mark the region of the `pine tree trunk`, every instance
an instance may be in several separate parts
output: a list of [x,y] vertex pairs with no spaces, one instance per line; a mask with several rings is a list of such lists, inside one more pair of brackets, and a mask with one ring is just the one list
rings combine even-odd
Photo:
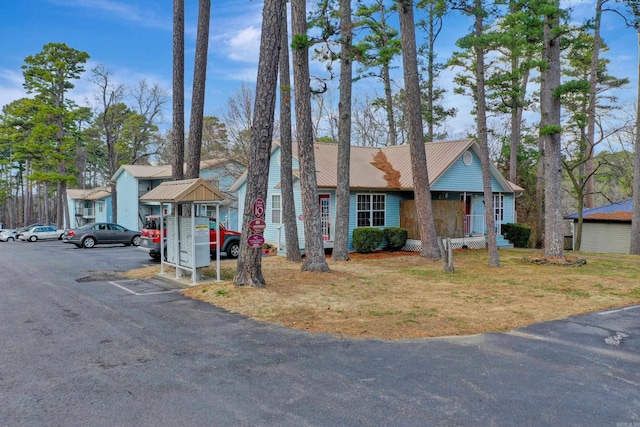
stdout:
[[173,149],[172,168],[172,176],[174,180],[182,180],[184,175],[184,99],[184,0],[174,0],[173,5],[174,20],[173,25],[173,111],[172,147]]
[[393,106],[393,101],[391,84],[390,67],[387,63],[382,68],[384,86],[387,121],[389,129],[389,145],[394,146],[398,144],[398,140]]
[[341,40],[340,85],[338,144],[338,156],[335,223],[334,236],[334,244],[332,259],[338,261],[349,261],[348,247],[349,229],[350,176],[351,125],[352,79],[352,36],[351,7],[350,0],[340,0]]
[[[491,174],[488,144],[488,134],[486,120],[485,68],[485,54],[483,46],[477,43],[475,46],[476,62],[476,83],[477,135],[479,142],[480,148],[485,211],[485,219],[487,226],[488,256],[489,254],[488,264],[491,268],[500,266],[496,235],[495,212],[493,204],[493,193],[491,183]],[[476,0],[475,35],[479,42],[483,35],[483,14],[478,11],[482,11],[482,0]]]
[[544,32],[543,60],[545,64],[541,73],[540,105],[541,109],[540,132],[544,142],[545,162],[545,219],[544,256],[548,258],[564,258],[564,239],[562,229],[562,194],[561,181],[562,177],[561,144],[560,98],[555,94],[560,84],[561,73],[560,52],[560,38],[557,33],[559,25],[559,0],[554,0],[554,9],[545,17]]
[[253,218],[253,203],[258,199],[266,200],[268,185],[269,162],[273,132],[281,35],[281,29],[285,0],[265,0],[264,5],[260,52],[256,85],[253,126],[251,136],[251,147],[247,172],[246,194],[244,206],[242,229],[242,239],[234,283],[237,286],[266,287],[261,268],[262,252],[261,248],[252,248],[248,246],[247,240],[251,233],[249,229],[249,223]]
[[293,60],[293,71],[295,94],[295,105],[297,136],[301,171],[301,184],[303,216],[305,235],[305,258],[301,271],[309,271],[328,272],[329,268],[324,255],[324,247],[321,230],[320,212],[318,204],[317,185],[310,96],[310,83],[306,13],[306,0],[292,0],[292,32],[294,43],[292,54]]
[[189,134],[186,157],[187,162],[186,175],[187,179],[194,178],[198,178],[200,174],[200,168],[201,146],[203,124],[207,61],[211,0],[199,0],[198,24],[196,46],[191,112]]
[[438,239],[431,200],[430,187],[427,169],[427,164],[421,112],[421,104],[418,72],[413,5],[413,0],[399,0],[398,5],[399,11],[405,87],[407,102],[407,114],[408,134],[416,207],[421,239],[421,255],[428,258],[437,258],[441,256],[437,241]]
[[594,40],[593,55],[591,61],[589,87],[589,97],[588,114],[585,169],[586,183],[586,189],[585,206],[588,208],[594,208],[594,197],[595,191],[594,174],[594,165],[595,125],[597,101],[598,68],[601,43],[601,37],[600,32],[603,0],[597,0],[594,24]]
[[285,234],[286,260],[299,263],[302,259],[300,251],[293,190],[292,157],[291,89],[289,55],[289,48],[287,24],[287,9],[286,4],[283,8],[279,70],[280,78],[280,107],[281,163],[281,185],[282,211]]
[[630,254],[640,255],[640,28],[638,34],[638,82],[636,108],[635,138],[634,147],[634,169],[633,196],[632,205],[633,207],[631,233]]

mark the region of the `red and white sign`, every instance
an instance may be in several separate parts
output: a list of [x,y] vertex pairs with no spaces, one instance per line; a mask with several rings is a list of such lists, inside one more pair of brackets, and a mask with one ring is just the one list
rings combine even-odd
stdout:
[[250,248],[260,248],[264,245],[265,241],[263,236],[259,234],[254,234],[256,235],[250,235],[247,240],[247,243]]
[[260,198],[259,198],[254,201],[253,206],[253,211],[254,217],[262,219],[263,218],[264,218],[266,206],[264,200]]
[[249,230],[253,233],[263,233],[266,227],[266,222],[262,219],[257,218],[252,220],[251,220],[249,224]]

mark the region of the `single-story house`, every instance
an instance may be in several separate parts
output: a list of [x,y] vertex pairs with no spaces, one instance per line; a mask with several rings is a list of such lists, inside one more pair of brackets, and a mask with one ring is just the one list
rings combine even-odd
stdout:
[[78,227],[91,222],[111,222],[113,218],[112,212],[111,191],[109,187],[99,187],[90,189],[66,189],[67,201],[71,223],[68,228]]
[[[605,253],[615,253],[628,254],[630,249],[631,224],[633,208],[632,203],[632,199],[627,199],[619,202],[591,209],[583,209],[583,215],[582,234],[580,251],[585,251]],[[578,212],[563,217],[572,221],[575,225],[578,221]]]
[[[409,236],[408,249],[414,250],[419,249],[420,240],[415,208],[412,174],[409,145],[383,147],[351,147],[350,166],[350,206],[349,249],[353,229],[357,227],[401,227],[407,229]],[[428,172],[431,188],[436,227],[440,236],[455,238],[460,246],[485,247],[486,224],[484,217],[484,199],[479,146],[474,139],[460,140],[425,144]],[[335,143],[316,143],[315,147],[318,193],[318,205],[321,213],[322,231],[326,249],[332,247],[334,235],[338,147]],[[280,145],[276,140],[272,146],[267,193],[264,237],[265,241],[284,247],[284,229],[282,221],[282,197],[280,187]],[[505,179],[493,164],[491,170],[496,225],[499,231],[502,224],[516,222],[515,197],[524,190]],[[294,197],[301,249],[305,247],[297,150],[294,143],[293,156]],[[229,191],[238,191],[238,211],[243,213],[246,188],[246,171],[233,185]],[[509,242],[500,240],[499,245],[510,247]]]
[[[163,182],[172,180],[172,165],[157,166],[141,165],[122,165],[112,178],[117,187],[117,223],[131,229],[142,229],[145,215],[160,215],[160,204],[155,202],[148,202],[140,201],[140,197],[155,188]],[[225,159],[211,159],[201,161],[200,168],[200,177],[207,181],[215,188],[220,190],[226,196],[225,203],[221,209],[221,222],[230,229],[237,229],[238,225],[237,202],[236,196],[228,192],[229,188],[242,172],[245,167],[236,161]],[[203,216],[213,216],[215,212],[201,212]]]

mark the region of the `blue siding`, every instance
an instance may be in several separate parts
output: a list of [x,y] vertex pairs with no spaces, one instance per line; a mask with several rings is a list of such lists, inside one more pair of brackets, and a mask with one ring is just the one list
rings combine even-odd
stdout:
[[121,225],[127,228],[136,230],[139,229],[138,208],[138,199],[139,195],[138,180],[131,175],[128,171],[124,170],[118,177],[117,188],[117,193],[118,215],[117,222]]
[[352,191],[350,197],[349,222],[349,230],[348,249],[353,252],[352,239],[353,231],[357,226],[357,216],[356,212],[357,204],[357,194],[385,194],[385,225],[377,228],[383,229],[387,227],[399,227],[400,223],[400,205],[401,201],[406,199],[405,195],[406,193],[373,191],[369,192],[365,191]]
[[[284,227],[279,227],[283,224],[272,222],[272,194],[282,195],[279,187],[280,179],[280,170],[279,159],[280,149],[278,146],[270,157],[269,176],[267,187],[267,194],[265,199],[266,207],[265,217],[266,227],[264,234],[265,242],[276,245],[278,241],[278,236],[280,232],[280,240],[284,246],[285,240]],[[294,199],[300,248],[304,248],[305,243],[303,222],[300,218],[302,217],[302,210],[300,181],[295,179],[293,183],[294,193]],[[244,215],[246,192],[246,182],[239,187],[237,192],[238,202],[238,212]],[[293,168],[296,169],[298,165],[297,159],[293,160]],[[242,226],[241,218],[239,215],[238,231]],[[252,213],[249,211],[249,219],[252,219]],[[336,208],[332,206],[332,214]]]
[[[95,222],[111,222],[113,218],[112,217],[112,208],[111,204],[112,198],[111,196],[100,200],[95,201]],[[101,213],[99,208],[101,204],[102,211]]]
[[[470,165],[465,165],[461,157],[432,185],[432,196],[436,198],[442,196],[452,200],[461,200],[461,196],[465,193],[472,199],[470,215],[475,215],[472,221],[472,232],[481,233],[484,228],[484,211],[481,160],[471,151],[473,157]],[[411,192],[358,191],[350,192],[349,229],[349,250],[353,251],[352,242],[352,236],[353,230],[356,226],[356,195],[361,194],[385,194],[385,225],[379,228],[400,226],[400,205],[401,201],[415,198]],[[280,179],[280,167],[279,162],[280,148],[277,146],[270,160],[270,168],[266,201],[266,210],[265,219],[267,226],[264,233],[265,241],[273,244],[277,243],[280,224],[272,223],[272,195],[282,193],[279,187]],[[299,180],[294,180],[294,198],[300,244],[301,249],[305,247],[305,239],[303,222],[300,218],[302,214],[302,208],[300,184]],[[514,213],[514,194],[510,193],[503,193],[504,199],[504,218],[502,223],[515,222]],[[318,194],[330,194],[332,234],[335,227],[335,189],[319,189]],[[237,191],[239,211],[243,212],[245,202],[246,182]],[[495,194],[505,191],[496,179],[492,177],[492,186]],[[284,245],[285,239],[283,226],[280,231],[280,240]],[[294,159],[293,169],[298,169],[298,160]]]
[[[218,180],[218,189],[227,195],[229,189],[236,179],[242,172],[241,167],[236,165],[235,163],[227,163],[221,167],[202,169],[200,172],[200,177],[206,180]],[[226,203],[220,206],[220,220],[229,226],[229,228],[235,230],[239,230],[241,226],[238,221],[239,217],[238,210],[238,201],[231,199],[224,202]]]
[[[468,151],[472,154],[472,161],[469,166],[465,165],[461,157],[456,160],[451,166],[431,187],[431,191],[436,191],[483,192],[482,171],[480,158],[471,150]],[[505,191],[493,177],[491,177],[492,187],[492,191],[497,192]]]

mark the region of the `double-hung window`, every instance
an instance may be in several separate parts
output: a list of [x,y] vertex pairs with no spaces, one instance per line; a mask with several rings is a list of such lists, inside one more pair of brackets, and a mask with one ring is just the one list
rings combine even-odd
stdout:
[[275,224],[282,224],[282,215],[281,194],[272,194],[271,205],[271,222]]
[[385,207],[386,201],[385,194],[357,194],[357,206],[356,210],[357,224],[358,227],[380,227],[385,226]]
[[493,204],[495,215],[495,221],[498,222],[502,222],[504,219],[504,198],[503,194],[494,194],[493,197]]

